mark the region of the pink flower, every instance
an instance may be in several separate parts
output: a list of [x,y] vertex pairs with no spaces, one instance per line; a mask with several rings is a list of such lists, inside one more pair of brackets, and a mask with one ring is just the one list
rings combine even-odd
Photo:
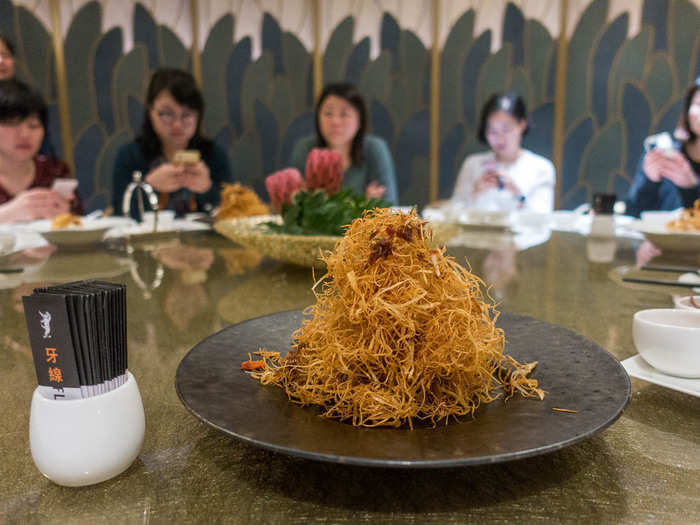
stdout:
[[342,163],[342,158],[339,152],[328,149],[314,148],[309,154],[307,158],[306,169],[306,186],[309,191],[316,189],[323,189],[329,196],[334,194],[341,190],[343,172]]
[[265,185],[270,198],[271,206],[276,213],[280,212],[283,204],[287,203],[291,204],[293,194],[303,187],[303,182],[302,177],[298,170],[294,168],[288,168],[276,172],[265,178]]

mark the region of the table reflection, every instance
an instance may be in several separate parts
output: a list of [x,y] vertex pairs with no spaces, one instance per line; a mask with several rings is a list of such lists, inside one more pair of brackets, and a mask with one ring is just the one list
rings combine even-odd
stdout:
[[[670,522],[683,522],[677,501],[695,501],[696,444],[691,437],[698,435],[697,398],[634,379],[631,404],[617,423],[596,437],[552,454],[505,465],[453,472],[472,489],[466,490],[443,472],[376,470],[314,463],[252,448],[202,424],[181,405],[172,383],[178,364],[193,346],[229,324],[280,311],[308,307],[314,300],[312,270],[265,259],[211,232],[193,232],[159,243],[135,246],[131,253],[121,246],[103,245],[83,251],[50,251],[22,254],[40,265],[34,272],[0,276],[0,373],[6,449],[5,472],[14,473],[0,493],[8,522],[34,522],[41,516],[59,516],[53,521],[91,521],[97,515],[108,521],[121,513],[131,522],[146,514],[176,522],[197,520],[192,513],[205,500],[213,503],[200,520],[222,523],[233,516],[263,488],[270,521],[290,522],[299,501],[309,515],[340,522],[351,520],[357,508],[367,508],[368,502],[356,500],[357,487],[390,487],[388,500],[381,494],[368,504],[390,522],[391,509],[403,509],[420,522],[421,512],[442,509],[446,522],[469,521],[469,517],[501,522],[525,507],[543,509],[554,506],[573,517],[580,501],[594,501],[614,513],[615,521],[631,521],[629,500],[652,501],[655,508],[664,508]],[[28,402],[37,383],[20,299],[39,285],[91,277],[127,283],[129,367],[138,380],[146,410],[147,433],[140,459],[125,474],[95,487],[72,491],[52,484],[35,469],[28,451]],[[626,285],[610,275],[621,266],[635,267],[641,239],[618,239],[613,263],[598,264],[587,260],[585,235],[555,231],[547,241],[520,250],[513,246],[450,246],[447,253],[485,280],[501,311],[529,315],[568,328],[599,344],[621,361],[636,354],[631,332],[631,316],[639,309],[672,306],[671,292],[663,287]],[[584,517],[596,522],[611,516],[591,510]],[[410,498],[396,488],[397,475],[411,490]],[[245,514],[240,521],[259,521],[259,514]],[[336,506],[338,495],[346,495],[347,508]],[[672,254],[656,255],[653,261],[673,260]],[[528,483],[513,482],[513,470]],[[656,489],[661,478],[667,490],[662,494]],[[507,487],[506,498],[492,487]],[[481,486],[479,499],[469,492]],[[321,485],[332,498],[318,492]]]

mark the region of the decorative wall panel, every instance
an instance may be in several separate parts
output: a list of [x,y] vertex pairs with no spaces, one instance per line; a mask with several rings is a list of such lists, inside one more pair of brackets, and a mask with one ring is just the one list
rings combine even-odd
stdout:
[[[0,30],[16,42],[18,76],[36,86],[49,102],[51,139],[57,152],[69,160],[72,151],[81,191],[89,208],[104,207],[110,200],[112,166],[117,149],[137,134],[142,123],[144,90],[152,72],[163,65],[192,71],[201,62],[201,81],[207,107],[203,129],[229,151],[235,176],[264,194],[264,176],[287,165],[293,143],[313,130],[314,48],[320,49],[323,83],[345,80],[357,83],[368,102],[372,132],[386,139],[394,155],[402,204],[426,204],[433,179],[441,199],[450,195],[459,166],[467,154],[484,148],[474,136],[482,102],[494,91],[515,90],[524,96],[531,114],[531,128],[524,145],[558,161],[558,206],[570,208],[590,199],[594,191],[626,192],[647,134],[675,127],[684,92],[700,71],[700,0],[443,0],[143,0],[139,2],[111,0],[0,0]],[[57,6],[66,71],[58,71],[53,46],[54,6]],[[61,133],[58,94],[64,86],[68,94],[65,112],[70,121]],[[434,42],[439,47],[438,76],[431,79],[431,59]],[[431,173],[431,140],[437,144],[437,170]],[[436,112],[439,127],[431,137],[431,112]],[[558,63],[560,40],[565,44],[562,64]],[[316,34],[314,13],[321,23]],[[559,39],[564,19],[565,40]],[[563,130],[555,141],[554,129]]]
[[[292,2],[204,2],[201,7],[204,17],[200,19],[200,27],[207,35],[202,47],[202,86],[208,106],[204,123],[205,132],[226,148],[232,161],[234,176],[243,182],[252,185],[258,193],[265,194],[264,177],[279,168],[287,165],[294,143],[301,137],[313,131],[313,79],[311,30],[312,0],[296,0]],[[290,29],[299,30],[299,36]]]

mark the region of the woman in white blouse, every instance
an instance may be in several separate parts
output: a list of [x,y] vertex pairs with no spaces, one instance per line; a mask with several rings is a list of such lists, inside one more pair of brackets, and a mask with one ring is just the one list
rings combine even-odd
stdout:
[[459,207],[489,211],[510,211],[518,209],[549,214],[553,210],[554,202],[555,170],[553,164],[547,159],[521,147],[522,136],[528,131],[527,111],[522,98],[512,93],[494,95],[486,102],[481,114],[478,135],[479,140],[490,147],[490,151],[471,155],[467,157],[461,167],[450,203],[450,207]]

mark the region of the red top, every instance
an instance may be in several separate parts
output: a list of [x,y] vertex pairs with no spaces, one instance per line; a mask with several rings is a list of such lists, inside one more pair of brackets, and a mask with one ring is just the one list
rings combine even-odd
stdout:
[[[34,180],[27,189],[38,188],[51,188],[55,179],[60,178],[70,178],[71,176],[69,168],[65,163],[57,159],[40,155],[34,158],[36,168]],[[84,213],[83,206],[77,193],[71,204],[71,212],[80,215]],[[14,195],[9,194],[5,188],[0,183],[0,204],[3,204],[13,199]]]

